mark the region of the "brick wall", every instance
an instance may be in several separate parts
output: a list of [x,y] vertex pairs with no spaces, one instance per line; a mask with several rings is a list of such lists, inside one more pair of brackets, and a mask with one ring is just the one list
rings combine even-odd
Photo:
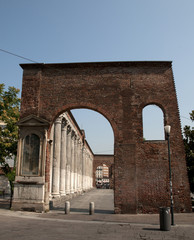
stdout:
[[[164,123],[172,126],[170,139],[172,156],[172,166],[173,190],[175,201],[175,209],[177,212],[184,211],[190,212],[191,208],[188,180],[187,176],[184,152],[175,87],[172,73],[171,62],[106,62],[104,63],[40,64],[23,64],[20,66],[24,69],[22,93],[21,118],[33,114],[49,121],[51,125],[57,117],[63,112],[73,108],[88,108],[97,111],[106,117],[110,123],[113,129],[115,141],[114,166],[115,186],[115,213],[122,213],[154,212],[158,211],[158,206],[169,205],[168,168],[167,141],[159,142],[143,142],[142,112],[144,107],[149,104],[155,104],[163,110],[164,116]],[[49,172],[47,167],[47,181]]]

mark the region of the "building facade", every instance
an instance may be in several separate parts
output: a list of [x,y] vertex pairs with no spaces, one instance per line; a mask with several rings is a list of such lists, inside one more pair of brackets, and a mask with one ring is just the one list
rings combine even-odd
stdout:
[[96,183],[96,187],[99,188],[103,187],[105,188],[109,188],[110,184],[109,175],[109,167],[108,167],[104,164],[101,165],[103,166],[98,166],[96,169],[95,174],[96,178],[95,179]]
[[[93,186],[95,187],[98,183],[98,187],[102,187],[103,183],[106,183],[108,188],[114,189],[114,155],[108,154],[94,154],[93,170],[94,176],[93,174],[94,181]],[[106,187],[105,185],[104,187]]]

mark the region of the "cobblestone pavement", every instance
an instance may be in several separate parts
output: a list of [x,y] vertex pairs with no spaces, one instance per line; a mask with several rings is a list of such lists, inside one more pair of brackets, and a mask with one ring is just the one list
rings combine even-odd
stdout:
[[[46,240],[55,239],[59,240],[62,239],[68,240],[81,239],[86,239],[91,240],[96,239],[100,240],[109,239],[119,239],[126,240],[132,239],[155,240],[160,239],[169,240],[176,239],[194,240],[194,213],[186,214],[175,214],[175,226],[171,227],[171,231],[160,231],[159,220],[159,214],[149,214],[145,215],[141,214],[134,215],[122,214],[111,214],[113,207],[113,200],[111,190],[95,190],[71,200],[71,212],[69,215],[65,215],[63,206],[60,206],[56,209],[47,213],[21,212],[17,212],[4,209],[0,209],[0,239],[29,240],[34,239]],[[94,200],[97,212],[93,215],[88,215],[88,206],[89,202]]]

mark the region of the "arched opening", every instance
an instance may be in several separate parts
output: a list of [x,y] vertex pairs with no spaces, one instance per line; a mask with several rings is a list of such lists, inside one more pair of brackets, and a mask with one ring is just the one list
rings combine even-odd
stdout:
[[143,136],[144,140],[163,140],[165,139],[164,130],[164,116],[163,112],[161,108],[154,104],[152,104],[145,106],[143,109]]
[[[113,174],[114,154],[113,156],[114,148],[114,134],[111,126],[108,120],[101,114],[93,110],[83,108],[75,109],[67,110],[56,117],[54,122],[50,131],[50,142],[52,142],[50,150],[50,201],[55,205],[56,200],[60,198],[66,199],[70,196],[77,195],[95,188],[97,187],[96,182],[96,166],[99,165],[99,157],[102,162],[103,176],[101,183],[103,189],[109,189],[111,184],[111,189],[113,189]],[[113,190],[112,191],[111,195],[114,195]],[[111,180],[110,177],[110,172],[111,174]]]
[[114,154],[114,135],[113,130],[108,120],[100,113],[96,111],[89,109],[81,108],[79,109],[75,109],[71,110],[72,113],[76,121],[81,129],[84,129],[86,136],[85,136],[94,154]]

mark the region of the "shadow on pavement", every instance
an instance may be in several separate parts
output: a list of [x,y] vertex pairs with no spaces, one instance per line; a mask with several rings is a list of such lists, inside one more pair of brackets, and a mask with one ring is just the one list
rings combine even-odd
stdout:
[[95,209],[95,213],[108,214],[114,214],[114,211],[112,210],[107,210]]
[[152,231],[162,231],[160,229],[154,228],[143,228],[143,230]]
[[89,210],[88,209],[74,208],[70,208],[70,212],[83,212],[84,213],[85,211],[87,214]]
[[[114,211],[113,210],[109,210],[95,209],[95,213],[102,214],[114,214]],[[76,212],[88,213],[90,211],[88,209],[74,208],[69,209],[72,210],[70,211],[75,213]]]

